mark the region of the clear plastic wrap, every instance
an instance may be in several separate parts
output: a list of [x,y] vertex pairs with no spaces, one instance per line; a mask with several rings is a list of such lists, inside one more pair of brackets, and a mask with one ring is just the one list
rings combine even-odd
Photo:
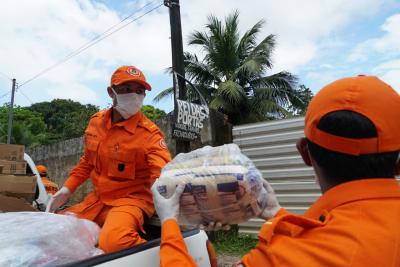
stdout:
[[258,206],[257,199],[262,189],[262,175],[255,167],[251,160],[242,154],[238,146],[234,144],[229,144],[217,147],[213,147],[207,146],[188,153],[183,153],[179,154],[168,164],[163,169],[159,181],[158,192],[168,199],[174,192],[177,185],[183,183],[185,184],[185,188],[180,200],[180,214],[178,220],[179,224],[184,225],[191,225],[206,224],[213,221],[218,221],[224,224],[236,224],[247,220],[260,213],[260,207]]
[[96,224],[90,221],[77,218],[73,216],[59,215],[50,213],[38,212],[10,212],[6,213],[0,213],[0,266],[52,266],[69,263],[104,253],[100,249],[94,248],[97,243],[100,229]]

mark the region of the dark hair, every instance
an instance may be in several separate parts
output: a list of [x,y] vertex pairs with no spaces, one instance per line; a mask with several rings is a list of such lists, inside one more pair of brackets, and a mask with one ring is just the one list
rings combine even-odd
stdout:
[[[369,178],[389,178],[394,177],[396,164],[397,159],[399,152],[393,152],[374,154],[368,154],[356,156],[335,152],[324,148],[308,140],[307,139],[309,151],[311,155],[324,172],[328,179],[335,183],[341,183],[353,180]],[[331,112],[322,117],[316,128],[337,136],[355,138],[369,138],[377,136],[377,131],[375,125],[366,117],[356,112],[345,110]]]

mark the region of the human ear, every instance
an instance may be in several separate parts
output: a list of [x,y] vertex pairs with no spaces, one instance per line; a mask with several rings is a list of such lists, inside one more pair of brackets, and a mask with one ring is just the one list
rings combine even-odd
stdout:
[[307,139],[303,137],[296,141],[296,147],[302,158],[304,162],[307,166],[312,166],[312,162],[310,156],[308,148]]

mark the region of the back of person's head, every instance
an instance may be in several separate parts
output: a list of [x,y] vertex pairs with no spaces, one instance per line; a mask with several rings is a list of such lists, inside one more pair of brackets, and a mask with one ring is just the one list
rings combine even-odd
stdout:
[[[348,154],[333,151],[324,148],[308,140],[308,146],[311,156],[324,171],[329,178],[334,179],[336,183],[340,183],[357,179],[374,178],[387,178],[394,177],[396,163],[399,152],[392,152],[368,154],[364,154],[356,156]],[[332,112],[324,116],[317,125],[318,129],[322,130],[328,133],[336,136],[347,137],[357,139],[377,137],[377,131],[374,125],[369,119],[358,113],[346,111],[340,111]]]
[[326,86],[312,99],[307,112],[305,122],[305,134],[307,139],[308,147],[311,156],[321,169],[330,182],[336,184],[358,179],[375,178],[394,178],[396,165],[400,149],[400,95],[389,86],[375,77],[358,76],[358,77],[341,79]]

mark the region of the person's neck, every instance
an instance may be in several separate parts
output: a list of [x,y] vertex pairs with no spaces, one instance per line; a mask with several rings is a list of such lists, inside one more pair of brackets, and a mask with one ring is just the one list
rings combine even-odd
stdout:
[[330,189],[335,186],[337,185],[335,184],[331,184],[324,181],[319,180],[319,183],[322,194],[323,194]]
[[111,120],[112,124],[114,124],[125,120],[119,112],[113,107],[112,106],[111,116]]
[[337,185],[332,183],[331,184],[332,179],[329,179],[326,174],[316,163],[317,162],[313,162],[313,166],[316,176],[316,178],[317,180],[322,193],[323,194],[331,188]]

